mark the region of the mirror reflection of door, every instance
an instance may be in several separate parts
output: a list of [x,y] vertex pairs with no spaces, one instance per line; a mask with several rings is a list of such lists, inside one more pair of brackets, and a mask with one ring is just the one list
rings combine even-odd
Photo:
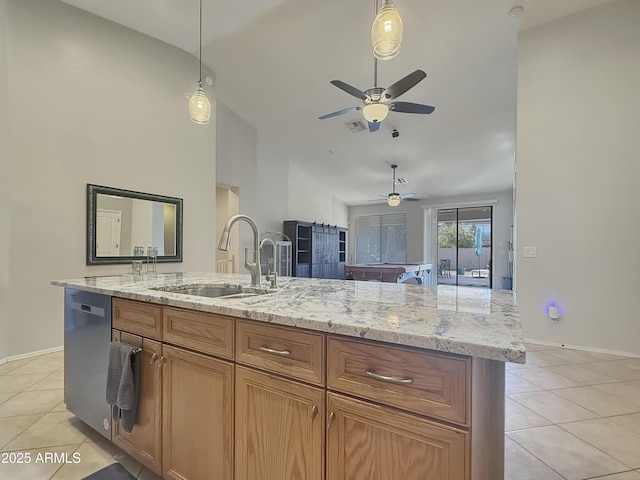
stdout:
[[122,212],[114,210],[98,209],[96,213],[97,214],[96,223],[97,228],[96,251],[97,256],[119,256],[120,250],[121,224],[121,220]]
[[437,276],[438,284],[492,288],[492,206],[486,206],[461,208],[439,209],[437,214],[438,230],[438,265]]

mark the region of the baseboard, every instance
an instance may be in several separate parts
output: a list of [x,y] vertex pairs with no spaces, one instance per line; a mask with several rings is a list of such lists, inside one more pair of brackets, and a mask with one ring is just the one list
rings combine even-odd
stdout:
[[4,359],[0,359],[0,365],[12,361],[24,359],[42,355],[44,354],[53,353],[58,351],[62,351],[64,347],[63,346],[55,347],[38,351],[6,357]]
[[530,339],[525,339],[525,342],[538,345],[549,346],[559,348],[565,348],[569,349],[594,352],[628,357],[633,358],[640,358],[640,354],[633,353],[592,347],[579,346],[542,341]]

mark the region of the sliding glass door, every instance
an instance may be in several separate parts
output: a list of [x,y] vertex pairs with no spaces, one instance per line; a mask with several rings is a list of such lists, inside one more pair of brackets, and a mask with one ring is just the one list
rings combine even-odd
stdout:
[[492,206],[487,206],[474,207],[439,209],[437,214],[438,232],[438,261],[437,276],[438,284],[445,284],[463,286],[473,286],[491,288],[492,284]]

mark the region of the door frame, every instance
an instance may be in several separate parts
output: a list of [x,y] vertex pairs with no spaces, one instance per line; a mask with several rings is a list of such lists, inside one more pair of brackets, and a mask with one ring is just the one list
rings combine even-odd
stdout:
[[[432,263],[433,267],[427,277],[426,285],[437,285],[437,260],[438,256],[437,237],[438,233],[437,224],[437,211],[441,209],[458,208],[488,206],[492,206],[492,244],[494,240],[493,222],[494,223],[493,213],[498,203],[498,198],[490,198],[482,200],[472,200],[461,202],[449,202],[426,204],[422,205],[423,210],[424,228],[423,256],[427,263]],[[495,252],[492,250],[490,284],[493,286]]]
[[[436,241],[437,243],[439,232],[439,212],[444,211],[455,212],[454,219],[456,235],[455,258],[455,264],[450,266],[450,270],[456,270],[455,283],[451,284],[445,282],[439,283],[437,274],[440,261],[440,250],[438,246],[438,253],[436,257],[436,282],[443,285],[467,286],[485,288],[492,288],[493,282],[493,236],[494,232],[493,223],[493,205],[476,205],[474,206],[466,206],[438,208],[436,211]],[[490,229],[490,251],[487,265],[489,270],[488,281],[488,285],[474,285],[472,281],[471,284],[461,284],[460,279],[460,257],[459,234],[461,225],[473,225],[477,227],[476,220],[486,220],[482,218],[466,220],[461,219],[461,211],[476,209],[483,209],[490,208],[488,218]],[[445,221],[450,222],[450,220]]]

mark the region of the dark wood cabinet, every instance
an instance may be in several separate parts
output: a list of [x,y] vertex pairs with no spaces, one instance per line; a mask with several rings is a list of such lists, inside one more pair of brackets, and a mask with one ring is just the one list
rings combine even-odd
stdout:
[[303,277],[344,279],[344,267],[346,259],[346,245],[347,229],[333,225],[319,223],[293,220],[284,222],[284,233],[292,240],[292,272],[294,276]]

